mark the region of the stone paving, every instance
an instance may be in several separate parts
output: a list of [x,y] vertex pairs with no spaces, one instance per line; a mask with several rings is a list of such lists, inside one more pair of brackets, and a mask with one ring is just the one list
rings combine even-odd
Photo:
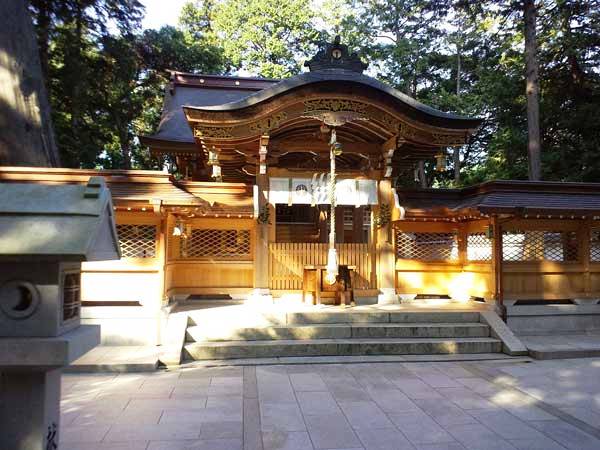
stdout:
[[308,450],[312,449],[393,450],[528,450],[600,450],[600,359],[544,361],[518,364],[505,361],[485,362],[323,364],[229,367],[187,367],[172,371],[138,374],[69,374],[63,376],[63,415],[61,427],[61,450],[137,449],[160,450]]
[[536,358],[543,359],[572,358],[577,358],[596,357],[600,356],[600,333],[596,331],[595,332],[542,335],[518,336],[521,341]]

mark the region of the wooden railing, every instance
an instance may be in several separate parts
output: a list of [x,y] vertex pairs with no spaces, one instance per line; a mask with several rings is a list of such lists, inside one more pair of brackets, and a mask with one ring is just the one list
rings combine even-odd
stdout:
[[[304,265],[327,265],[328,244],[324,243],[270,243],[269,248],[269,265],[271,284],[271,289],[278,290],[301,290]],[[336,245],[340,264],[356,266],[356,273],[354,279],[354,289],[371,289],[371,258],[370,245],[363,243],[344,243]]]

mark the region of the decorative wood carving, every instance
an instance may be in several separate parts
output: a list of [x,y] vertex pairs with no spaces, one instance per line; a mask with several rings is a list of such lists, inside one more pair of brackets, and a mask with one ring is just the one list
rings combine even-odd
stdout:
[[400,124],[399,133],[401,137],[405,140],[418,140],[421,133],[418,129],[405,122],[401,122]]
[[233,138],[233,127],[212,126],[196,125],[194,127],[194,136],[197,138],[202,138],[206,137],[213,138]]
[[280,123],[286,119],[288,115],[285,111],[283,111],[273,115],[260,120],[256,122],[252,123],[248,126],[248,130],[252,133],[266,133],[270,131],[279,127]]
[[458,135],[454,134],[448,134],[432,133],[433,142],[442,146],[460,146],[464,145],[467,139],[465,135],[463,134]]
[[366,114],[367,104],[360,102],[351,100],[336,98],[332,98],[328,99],[320,99],[308,100],[304,102],[304,113],[309,114],[314,112],[327,111],[349,111]]

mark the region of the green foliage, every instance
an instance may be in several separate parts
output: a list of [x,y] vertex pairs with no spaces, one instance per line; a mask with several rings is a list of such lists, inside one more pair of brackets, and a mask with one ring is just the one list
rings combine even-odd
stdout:
[[[218,73],[223,70],[222,51],[213,42],[197,34],[171,27],[138,32],[143,7],[137,0],[93,0],[56,3],[50,0],[34,0],[31,7],[37,29],[42,62],[46,62],[46,74],[56,136],[63,163],[68,167],[141,168],[161,169],[163,163],[152,158],[139,142],[138,136],[153,133],[157,127],[161,112],[165,86],[168,82],[170,69]],[[109,20],[119,32],[109,31],[107,24]]]
[[[152,159],[137,137],[154,132],[159,121],[169,69],[207,73],[239,72],[281,79],[300,72],[304,60],[315,52],[315,42],[338,35],[371,63],[367,73],[387,82],[423,102],[443,110],[485,119],[483,124],[469,144],[460,148],[460,178],[456,175],[451,157],[446,171],[435,172],[433,161],[425,161],[425,175],[429,185],[443,186],[465,185],[496,178],[527,179],[527,130],[522,2],[511,0],[324,0],[316,3],[309,0],[194,0],[183,6],[178,27],[164,27],[159,30],[139,30],[143,9],[139,0],[29,0],[36,27],[42,65],[48,85],[57,139],[64,163],[70,167],[161,168],[164,162]],[[600,177],[600,27],[600,0],[537,0],[540,77],[543,179],[596,182]],[[399,185],[413,185],[415,177],[412,172],[400,175]]]
[[306,57],[319,35],[312,24],[314,13],[309,0],[225,0],[217,5],[214,14],[214,28],[226,56],[234,67],[256,75],[272,78],[284,78],[300,72],[301,60]]

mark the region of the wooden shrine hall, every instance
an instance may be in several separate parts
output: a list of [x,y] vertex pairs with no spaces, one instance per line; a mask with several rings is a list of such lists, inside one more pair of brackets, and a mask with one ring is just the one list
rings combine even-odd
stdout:
[[[207,181],[254,186],[253,277],[254,295],[268,295],[302,290],[303,269],[306,265],[328,265],[330,248],[334,247],[340,264],[354,267],[353,285],[358,294],[370,297],[385,296],[395,298],[394,253],[391,232],[392,220],[399,217],[391,181],[412,172],[416,163],[425,159],[442,158],[445,147],[465,144],[481,120],[445,113],[431,108],[364,74],[365,64],[337,40],[325,46],[307,64],[309,71],[283,81],[194,75],[174,72],[163,118],[156,134],[143,138],[153,154],[174,156],[179,171],[188,182]],[[176,214],[176,220],[189,227],[206,226],[211,219],[190,218],[184,214]]]
[[93,175],[103,175],[112,194],[122,256],[120,261],[83,263],[81,292],[84,320],[103,324],[103,343],[159,343],[159,318],[170,300],[192,296],[227,296],[269,301],[285,295],[302,293],[305,268],[322,267],[332,271],[331,262],[352,268],[352,288],[357,301],[385,303],[432,297],[510,305],[516,302],[597,302],[600,298],[600,188],[598,184],[497,181],[457,190],[395,188],[397,178],[413,177],[416,163],[434,159],[442,166],[447,148],[467,143],[482,121],[438,111],[364,74],[365,64],[336,40],[307,62],[308,71],[282,81],[268,79],[174,73],[167,89],[162,119],[155,135],[140,137],[154,155],[169,155],[175,172],[0,167],[0,182],[84,183]]

